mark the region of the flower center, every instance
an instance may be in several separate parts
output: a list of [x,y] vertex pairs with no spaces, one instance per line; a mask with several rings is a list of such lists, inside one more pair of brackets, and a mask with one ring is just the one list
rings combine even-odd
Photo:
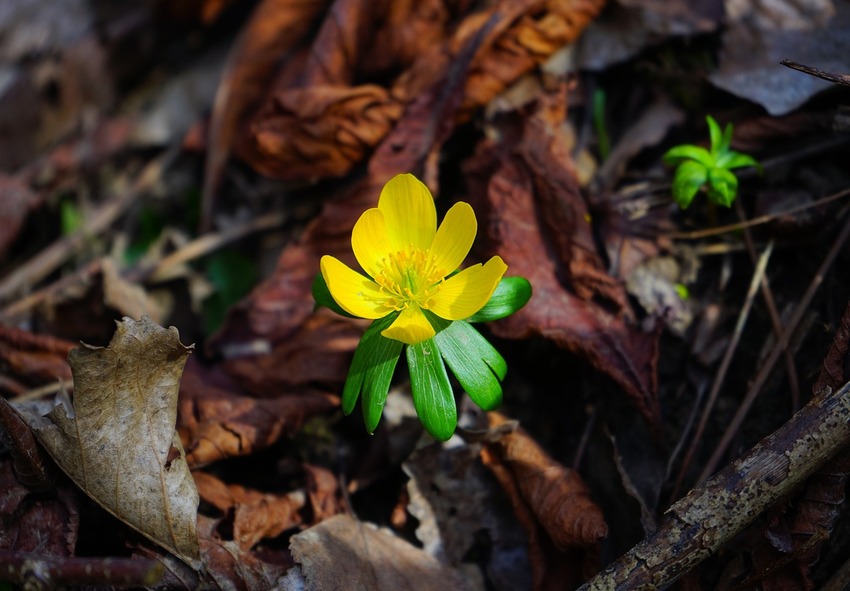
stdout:
[[446,272],[436,267],[434,257],[427,251],[409,247],[408,249],[392,253],[379,262],[380,271],[374,279],[381,289],[387,295],[384,305],[395,310],[401,310],[413,304],[426,309],[430,308],[433,304],[433,299],[439,290],[440,283],[445,279]]

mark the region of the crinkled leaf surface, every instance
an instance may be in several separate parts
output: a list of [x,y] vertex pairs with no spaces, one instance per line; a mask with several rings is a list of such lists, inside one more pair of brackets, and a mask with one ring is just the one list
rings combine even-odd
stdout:
[[176,328],[165,329],[146,317],[137,322],[125,316],[107,348],[84,346],[71,352],[69,358],[75,382],[74,409],[59,405],[44,417],[28,412],[25,417],[39,440],[58,464],[80,488],[109,512],[196,569],[201,566],[196,525],[198,494],[186,462],[184,450],[175,429],[179,380],[191,348],[181,345]]

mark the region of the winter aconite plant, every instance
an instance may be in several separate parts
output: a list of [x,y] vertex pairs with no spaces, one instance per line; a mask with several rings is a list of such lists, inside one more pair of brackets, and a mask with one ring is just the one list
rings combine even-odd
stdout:
[[367,430],[372,433],[379,422],[397,361],[405,347],[414,405],[424,427],[434,437],[444,441],[453,435],[457,422],[456,404],[445,363],[475,403],[487,411],[500,405],[502,397],[501,383],[508,369],[503,358],[469,323],[493,320],[507,316],[521,308],[531,296],[531,286],[523,277],[503,277],[508,267],[500,257],[459,270],[473,243],[478,225],[471,206],[461,201],[450,208],[438,229],[434,201],[427,187],[411,174],[400,174],[388,182],[382,190],[377,207],[365,211],[354,226],[351,240],[354,256],[366,275],[359,273],[332,256],[324,256],[312,291],[316,302],[348,316],[375,320],[364,334],[356,350],[343,391],[342,410],[349,415],[362,393],[361,405]]
[[663,157],[665,164],[677,166],[672,187],[673,197],[682,209],[687,208],[699,190],[704,189],[712,202],[727,207],[731,206],[737,194],[738,180],[732,170],[738,168],[754,166],[761,167],[752,156],[730,150],[730,146],[734,127],[728,123],[722,132],[718,124],[710,115],[706,117],[709,128],[711,145],[709,150],[699,146],[687,144],[677,146],[669,150]]

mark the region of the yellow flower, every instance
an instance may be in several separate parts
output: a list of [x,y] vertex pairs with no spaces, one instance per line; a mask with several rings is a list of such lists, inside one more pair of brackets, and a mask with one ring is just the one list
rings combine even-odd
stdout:
[[463,262],[471,247],[477,232],[477,223],[472,207],[460,201],[448,211],[442,224],[437,230],[435,204],[427,187],[413,175],[401,174],[389,181],[382,190],[377,207],[364,212],[352,230],[352,247],[357,261],[370,277],[365,277],[330,255],[321,258],[321,271],[332,297],[348,314],[369,319],[381,318],[395,311],[401,313],[381,335],[413,345],[435,336],[435,331],[422,311],[427,310],[446,320],[462,320],[475,314],[490,298],[508,267],[499,256],[494,256],[485,265],[477,264],[448,277]]

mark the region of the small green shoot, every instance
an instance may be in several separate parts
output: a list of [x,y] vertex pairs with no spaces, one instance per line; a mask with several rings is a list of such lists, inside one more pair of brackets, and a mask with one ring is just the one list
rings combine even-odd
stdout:
[[737,196],[738,180],[732,169],[754,166],[761,170],[760,164],[751,156],[731,150],[730,146],[734,127],[730,123],[721,131],[720,126],[711,116],[707,116],[711,145],[710,150],[695,145],[685,144],[673,147],[662,157],[666,165],[677,166],[672,186],[673,197],[682,209],[686,209],[700,189],[704,190],[711,202],[729,208]]

